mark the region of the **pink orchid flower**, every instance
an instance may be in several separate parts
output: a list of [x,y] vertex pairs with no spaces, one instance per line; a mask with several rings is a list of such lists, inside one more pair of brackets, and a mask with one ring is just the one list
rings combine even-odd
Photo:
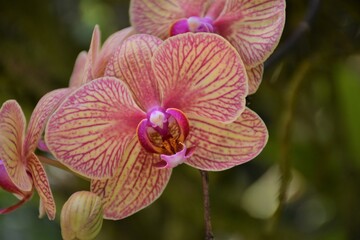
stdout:
[[16,209],[29,200],[33,196],[34,186],[40,197],[40,217],[46,212],[49,219],[54,219],[56,210],[54,201],[46,174],[45,170],[34,152],[42,133],[48,118],[56,106],[67,92],[66,89],[59,89],[45,95],[38,103],[31,117],[26,133],[25,130],[26,120],[21,108],[15,100],[9,100],[4,103],[0,110],[0,187],[18,197],[21,200],[16,204],[7,208],[0,209],[0,214],[8,213]]
[[285,19],[285,0],[175,0],[131,0],[130,11],[131,23],[137,32],[151,34],[164,39],[181,33],[190,32],[209,32],[216,33],[222,36],[226,39],[236,48],[244,62],[249,80],[249,94],[255,93],[260,85],[264,68],[263,63],[273,51],[279,42],[284,25]]
[[104,217],[110,219],[120,219],[128,216],[149,205],[159,197],[167,184],[173,168],[183,163],[202,170],[217,171],[224,170],[251,160],[260,153],[267,141],[268,135],[266,127],[261,119],[252,111],[245,107],[245,98],[248,92],[247,77],[243,63],[237,52],[228,42],[218,35],[206,33],[188,33],[175,36],[164,41],[154,36],[143,34],[135,35],[127,39],[115,53],[105,72],[107,76],[92,81],[84,85],[67,98],[49,120],[46,130],[45,139],[52,153],[64,164],[74,171],[92,178],[91,190],[103,198],[104,208]]

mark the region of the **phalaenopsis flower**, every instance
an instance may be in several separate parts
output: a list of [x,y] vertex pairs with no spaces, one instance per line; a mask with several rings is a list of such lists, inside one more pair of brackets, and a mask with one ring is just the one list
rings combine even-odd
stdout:
[[151,34],[159,37],[163,39],[179,34],[187,32],[209,32],[219,34],[229,41],[237,50],[242,58],[246,68],[249,80],[249,94],[255,93],[261,82],[263,70],[263,63],[273,51],[279,42],[285,22],[285,0],[132,0],[130,7],[130,15],[132,25],[137,32]]
[[216,34],[204,33],[188,33],[175,36],[164,41],[154,36],[143,34],[135,35],[124,41],[116,51],[105,69],[105,76],[91,81],[83,85],[66,98],[50,119],[46,129],[45,141],[56,158],[72,170],[93,179],[91,183],[91,190],[103,198],[105,218],[120,219],[130,215],[150,204],[161,195],[170,177],[172,168],[183,163],[202,170],[218,171],[227,169],[251,160],[260,153],[267,141],[268,134],[265,125],[258,115],[245,106],[245,98],[248,93],[248,80],[244,64],[238,53],[229,42]]

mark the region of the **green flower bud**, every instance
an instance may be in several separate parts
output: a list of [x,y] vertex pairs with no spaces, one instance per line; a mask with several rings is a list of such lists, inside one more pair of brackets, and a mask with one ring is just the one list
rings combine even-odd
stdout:
[[67,201],[64,205],[61,212],[61,220],[60,218],[62,236],[64,240],[89,240],[93,239],[97,236],[101,229],[103,220],[103,209],[101,199],[95,194],[91,192],[85,191],[81,191],[73,194]]

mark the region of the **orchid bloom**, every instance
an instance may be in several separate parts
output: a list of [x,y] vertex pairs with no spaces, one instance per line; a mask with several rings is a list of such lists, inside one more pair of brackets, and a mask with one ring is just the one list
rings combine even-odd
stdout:
[[56,210],[54,200],[51,191],[46,173],[38,158],[34,152],[42,133],[48,118],[56,106],[66,94],[66,89],[59,89],[45,95],[38,103],[31,117],[26,133],[25,130],[26,120],[21,108],[15,100],[9,100],[4,103],[0,110],[0,187],[21,199],[18,203],[5,209],[0,209],[0,214],[8,213],[16,209],[29,200],[32,196],[35,187],[40,197],[40,217],[46,212],[49,219],[54,219]]
[[143,34],[135,35],[125,40],[114,54],[105,71],[106,76],[87,83],[71,94],[51,117],[46,129],[45,139],[51,151],[57,159],[74,171],[93,179],[91,183],[91,190],[103,199],[104,207],[104,217],[110,219],[120,219],[128,216],[149,205],[159,197],[167,184],[173,168],[183,163],[201,170],[218,171],[227,169],[251,160],[260,153],[267,141],[268,133],[263,121],[252,111],[245,107],[245,98],[248,93],[247,77],[243,63],[237,52],[228,42],[218,35],[206,33],[188,33],[175,36],[164,41],[154,36]]
[[279,42],[284,25],[285,19],[285,0],[131,0],[130,11],[131,23],[137,32],[151,34],[164,39],[179,34],[187,32],[209,32],[218,34],[222,36],[226,39],[236,48],[245,64],[249,80],[249,94],[255,93],[260,85],[264,68],[263,63],[273,51]]

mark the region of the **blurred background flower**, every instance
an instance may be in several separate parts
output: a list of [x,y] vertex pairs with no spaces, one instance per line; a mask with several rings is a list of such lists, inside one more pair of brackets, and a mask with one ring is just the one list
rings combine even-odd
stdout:
[[[264,151],[253,161],[223,172],[210,173],[210,194],[214,235],[219,239],[245,240],[260,239],[298,239],[335,240],[360,239],[360,147],[360,106],[360,2],[355,0],[340,1],[336,0],[321,1],[317,7],[318,0],[299,1],[287,0],[287,17],[283,36],[275,53],[265,64],[264,78],[258,91],[248,98],[249,107],[258,113],[264,120],[269,130],[269,142]],[[0,2],[0,103],[15,98],[23,108],[28,119],[39,98],[51,90],[67,86],[77,54],[88,49],[94,24],[99,24],[104,40],[112,33],[129,25],[129,1],[115,0],[16,0]],[[105,221],[98,238],[106,240],[119,239],[203,239],[203,217],[200,173],[184,164],[175,171],[164,194],[153,205],[132,216],[120,221]],[[38,218],[38,197],[36,194],[29,203],[9,215],[0,216],[0,240],[61,239],[59,214],[54,222]],[[88,189],[89,183],[63,171],[47,167],[49,177],[58,210],[73,192]],[[286,205],[278,211],[278,188],[290,185],[289,196],[281,196]],[[0,207],[7,206],[14,202],[13,196],[0,190]],[[268,217],[276,211],[281,212],[277,218]],[[280,164],[278,170],[273,170],[276,164]]]

